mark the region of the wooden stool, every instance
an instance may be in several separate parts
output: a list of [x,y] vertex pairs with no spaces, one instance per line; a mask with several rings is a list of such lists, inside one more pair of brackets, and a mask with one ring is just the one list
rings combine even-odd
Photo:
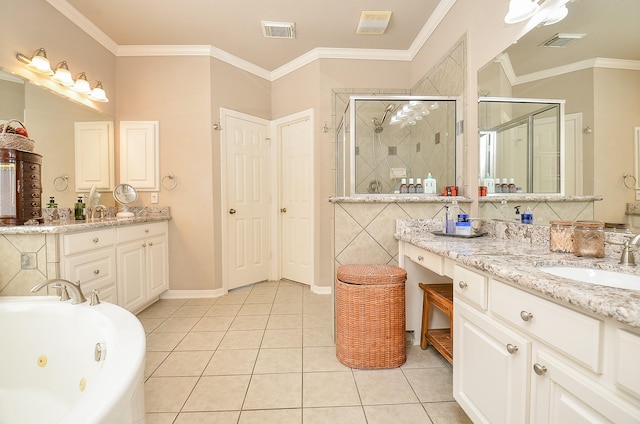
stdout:
[[[452,284],[427,284],[419,283],[419,287],[424,291],[423,300],[423,309],[421,335],[421,349],[427,349],[429,341],[433,345],[435,349],[447,359],[451,364],[453,359],[453,288]],[[431,305],[442,311],[449,317],[450,325],[450,329],[429,329],[428,325],[429,321],[429,314]]]

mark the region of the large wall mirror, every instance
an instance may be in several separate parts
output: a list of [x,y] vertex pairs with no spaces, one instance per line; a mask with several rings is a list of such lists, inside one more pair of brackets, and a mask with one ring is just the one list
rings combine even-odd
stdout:
[[[634,172],[633,153],[633,128],[640,125],[640,102],[638,92],[640,85],[640,26],[637,21],[640,16],[640,2],[636,0],[618,0],[607,4],[597,0],[583,0],[568,3],[569,15],[562,21],[553,25],[536,27],[478,72],[478,96],[495,97],[556,99],[565,101],[564,134],[565,144],[561,159],[566,172],[563,184],[556,191],[566,195],[605,195],[605,200],[595,207],[605,210],[615,206],[616,216],[602,216],[601,219],[619,220],[623,216],[626,202],[633,201],[633,192],[623,187],[622,174]],[[480,108],[480,123],[488,110]],[[605,202],[616,202],[606,206]]]
[[46,203],[50,196],[55,196],[56,202],[61,206],[72,206],[76,201],[75,184],[74,122],[113,121],[111,117],[62,96],[47,89],[0,70],[0,121],[18,119],[25,123],[30,138],[36,141],[34,152],[42,156],[42,169],[43,199]]

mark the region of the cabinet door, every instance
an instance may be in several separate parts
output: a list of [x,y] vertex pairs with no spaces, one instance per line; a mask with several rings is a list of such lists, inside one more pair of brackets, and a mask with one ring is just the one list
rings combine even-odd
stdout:
[[135,311],[139,307],[146,303],[146,248],[143,240],[129,243],[118,245],[116,249],[117,267],[117,281],[118,303],[122,307],[131,311]]
[[111,190],[114,184],[114,158],[113,123],[109,121],[99,121],[95,122],[75,122],[75,171],[76,191],[89,191],[94,184],[98,191]]
[[109,248],[86,253],[64,257],[62,265],[62,269],[61,278],[80,283],[82,291],[85,297],[89,298],[93,289],[98,289],[101,293],[107,290],[111,290],[115,292],[116,278],[116,263],[115,252],[113,248]]
[[147,299],[153,298],[158,296],[168,289],[168,245],[166,236],[159,236],[151,238],[146,241],[147,269]]
[[456,301],[454,305],[454,344],[453,381],[454,397],[474,423],[511,424],[528,422],[529,377],[528,366],[530,361],[531,343],[525,338],[494,322],[464,302]]
[[534,358],[536,369],[532,369],[532,423],[547,424],[562,424],[569,423],[573,424],[614,423],[640,423],[640,409],[622,400],[605,388],[560,360],[552,354],[543,350],[537,350]]
[[130,184],[140,191],[159,191],[159,138],[158,121],[120,121],[120,182]]

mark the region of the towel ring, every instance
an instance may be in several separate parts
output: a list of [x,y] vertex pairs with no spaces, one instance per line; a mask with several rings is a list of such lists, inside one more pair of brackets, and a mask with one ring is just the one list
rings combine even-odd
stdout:
[[60,192],[65,191],[68,187],[69,182],[68,179],[68,175],[61,175],[63,176],[59,176],[54,179],[53,184],[55,189]]
[[[636,185],[636,177],[632,175],[628,174],[623,174],[623,183],[626,188],[631,189],[635,189]],[[632,179],[633,181],[632,185],[630,186],[627,181],[628,179]]]
[[[174,190],[177,186],[177,180],[174,173],[170,173],[168,174],[162,178],[161,183],[162,187],[166,189],[167,190]],[[171,180],[168,184],[166,180]]]

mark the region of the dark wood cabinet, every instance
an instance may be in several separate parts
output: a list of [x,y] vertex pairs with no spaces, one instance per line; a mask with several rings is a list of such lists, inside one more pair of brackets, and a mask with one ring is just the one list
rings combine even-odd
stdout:
[[41,219],[42,194],[41,173],[42,156],[38,154],[11,149],[0,149],[0,225],[22,225],[27,219]]

